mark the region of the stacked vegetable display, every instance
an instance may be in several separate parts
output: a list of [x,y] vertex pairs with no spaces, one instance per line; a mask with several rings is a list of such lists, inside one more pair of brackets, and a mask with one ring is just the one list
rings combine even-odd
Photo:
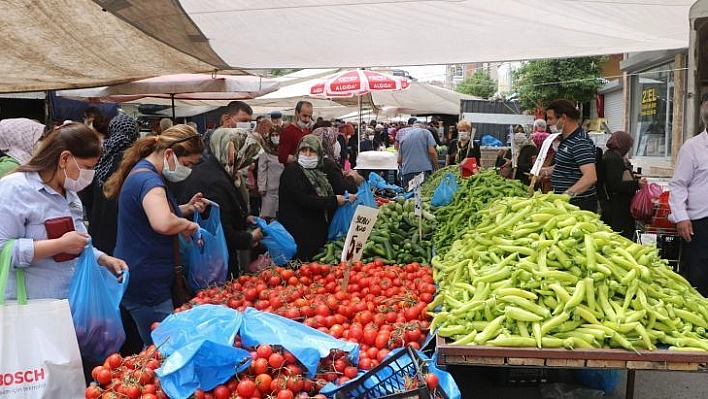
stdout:
[[479,224],[453,243],[446,255],[433,258],[435,278],[439,286],[438,295],[428,309],[437,309],[430,329],[439,327],[439,335],[453,339],[455,344],[468,344],[521,347],[568,348],[618,347],[629,350],[655,349],[658,344],[668,345],[669,349],[708,351],[708,302],[682,277],[661,260],[656,247],[639,245],[613,232],[599,220],[599,216],[568,204],[566,196],[537,194],[531,198],[511,198],[500,200],[481,212]]
[[[422,214],[422,240],[419,234],[419,218],[415,214],[415,200],[399,198],[379,206],[380,213],[369,238],[363,250],[362,262],[370,262],[380,258],[385,264],[405,264],[413,262],[428,264],[432,256],[432,236],[436,226],[435,217],[431,212],[428,205],[424,204]],[[339,264],[345,237],[326,244],[322,252],[314,257],[321,263],[334,264]]]
[[[468,178],[458,180],[459,188],[454,197],[453,201],[450,205],[438,208],[434,211],[438,227],[434,234],[434,242],[437,253],[445,253],[455,240],[459,238],[462,231],[476,226],[480,219],[480,210],[484,209],[498,199],[517,196],[523,196],[527,194],[528,189],[517,180],[509,180],[499,176],[494,169],[487,169]],[[444,173],[438,177],[443,178]]]

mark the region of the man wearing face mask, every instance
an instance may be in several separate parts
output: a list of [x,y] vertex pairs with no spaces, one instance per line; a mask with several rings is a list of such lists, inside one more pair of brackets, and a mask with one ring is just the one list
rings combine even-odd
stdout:
[[544,167],[541,172],[541,176],[551,176],[551,186],[554,192],[571,196],[570,203],[583,209],[594,212],[598,212],[598,204],[595,187],[597,176],[595,167],[596,157],[595,145],[579,125],[580,112],[576,109],[573,103],[565,99],[559,99],[550,103],[546,109],[547,122],[553,132],[561,133],[560,140],[554,159],[555,165],[550,167]]
[[671,212],[670,219],[675,222],[678,233],[683,240],[684,247],[683,259],[685,263],[689,282],[704,296],[708,295],[708,167],[708,133],[705,128],[708,124],[708,93],[702,95],[702,104],[700,110],[700,116],[705,129],[700,133],[686,141],[681,147],[676,161],[674,174],[669,184],[671,194],[669,198]]
[[300,101],[296,104],[295,111],[295,117],[294,121],[287,125],[282,131],[278,150],[280,155],[278,157],[280,162],[286,165],[295,161],[295,156],[298,142],[306,135],[309,134],[314,124],[312,121],[313,107],[311,103],[307,101]]
[[[235,185],[236,175],[241,167],[250,165],[259,155],[262,148],[254,133],[246,133],[239,129],[221,128],[215,130],[210,141],[212,155],[192,168],[192,172],[187,179],[176,187],[177,198],[181,202],[187,202],[196,193],[202,192],[204,196],[220,205],[220,218],[226,239],[229,255],[229,275],[235,277],[240,275],[245,265],[240,263],[237,255],[239,250],[249,250],[258,244],[263,236],[259,227],[249,232],[248,225],[253,222],[252,217],[248,216],[248,208],[243,196]],[[244,259],[244,263],[249,260]]]
[[[250,129],[253,112],[252,108],[249,105],[242,101],[232,101],[227,105],[225,113],[222,115],[220,128],[241,128]],[[209,155],[211,150],[210,143],[209,141],[214,130],[210,130],[205,133],[203,138],[205,147],[205,155]]]

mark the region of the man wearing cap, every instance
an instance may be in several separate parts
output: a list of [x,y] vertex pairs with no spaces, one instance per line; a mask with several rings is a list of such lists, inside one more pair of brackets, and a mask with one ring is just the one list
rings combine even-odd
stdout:
[[673,176],[669,184],[670,194],[669,200],[671,212],[670,219],[677,224],[677,231],[683,240],[684,248],[683,256],[687,271],[687,276],[690,283],[704,296],[708,296],[708,133],[705,128],[708,124],[708,93],[702,95],[702,104],[700,110],[700,116],[705,129],[700,133],[686,141],[681,147],[676,162]]
[[295,108],[294,121],[287,125],[283,130],[280,137],[280,141],[278,149],[278,158],[280,162],[286,165],[295,161],[295,152],[300,139],[309,133],[313,125],[312,121],[313,107],[309,101],[298,101]]
[[401,167],[401,176],[402,187],[407,190],[409,182],[417,175],[423,172],[426,178],[438,167],[437,151],[435,146],[435,142],[430,131],[421,127],[414,127],[404,134],[406,139],[399,142],[398,155],[398,162]]
[[282,117],[282,113],[279,111],[275,111],[271,112],[270,117],[272,123],[274,127],[282,127],[283,122]]

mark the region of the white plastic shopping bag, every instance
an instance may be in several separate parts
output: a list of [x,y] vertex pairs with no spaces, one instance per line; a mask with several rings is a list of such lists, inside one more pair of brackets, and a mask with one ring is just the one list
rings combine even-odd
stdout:
[[4,301],[6,284],[10,268],[12,240],[7,242],[0,257],[0,399],[44,399],[55,398],[78,399],[84,397],[85,385],[81,358],[68,302],[67,300],[36,300],[26,301],[26,292],[24,292],[24,277],[20,271],[17,279],[18,301]]

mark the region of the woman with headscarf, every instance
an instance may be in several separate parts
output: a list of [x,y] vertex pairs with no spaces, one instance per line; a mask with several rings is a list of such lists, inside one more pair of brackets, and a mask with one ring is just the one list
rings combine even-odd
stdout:
[[538,149],[532,140],[523,133],[515,133],[515,144],[520,146],[519,147],[516,157],[515,179],[520,181],[525,185],[530,185],[530,172],[537,155],[538,155]]
[[116,244],[117,220],[118,209],[117,204],[117,199],[107,199],[102,192],[105,181],[116,171],[122,160],[124,151],[130,147],[139,137],[139,127],[136,120],[126,114],[119,114],[110,121],[108,128],[108,137],[103,143],[103,153],[95,168],[96,175],[94,180],[88,188],[80,193],[81,198],[84,203],[89,222],[89,233],[92,237],[94,246],[111,255]]
[[278,193],[280,182],[280,177],[284,169],[284,165],[278,161],[278,147],[280,139],[280,132],[283,130],[273,128],[261,133],[264,143],[263,147],[264,153],[259,156],[258,161],[257,184],[259,193],[261,197],[261,202],[260,217],[266,219],[272,219],[277,216],[278,208]]
[[296,162],[287,165],[281,176],[279,192],[279,208],[278,219],[293,237],[297,244],[296,258],[304,262],[310,261],[326,242],[330,221],[336,209],[347,201],[344,196],[335,193],[323,169],[324,157],[324,151],[321,141],[315,136],[311,134],[303,137],[298,144],[295,157]]
[[319,139],[322,145],[324,156],[322,168],[326,175],[330,183],[335,194],[344,195],[344,191],[355,194],[358,190],[357,186],[364,180],[355,170],[348,170],[345,175],[342,171],[339,162],[341,151],[340,143],[337,138],[338,132],[336,128],[330,127],[321,127],[313,130],[312,135]]
[[253,163],[262,151],[262,147],[256,133],[252,133],[245,129],[229,128],[218,128],[212,134],[209,143],[212,156],[206,158],[192,168],[192,172],[186,180],[175,187],[178,199],[182,201],[189,200],[196,193],[201,192],[204,197],[219,204],[220,208],[221,221],[225,236],[229,253],[229,276],[238,277],[245,266],[239,264],[238,250],[249,250],[256,246],[263,236],[259,228],[248,232],[248,225],[252,221],[248,214],[248,208],[241,190],[244,182],[239,172]]
[[23,118],[13,118],[9,119],[0,120],[0,151],[5,154],[0,158],[0,178],[4,176],[29,160],[34,152],[34,147],[41,137],[44,131],[44,125],[31,119]]
[[647,183],[645,178],[637,180],[633,177],[632,166],[627,157],[633,145],[633,139],[631,135],[623,131],[615,131],[606,143],[607,149],[602,158],[603,171],[600,172],[604,178],[597,179],[600,181],[604,180],[604,184],[607,197],[607,206],[602,209],[603,219],[613,230],[632,240],[636,227],[630,211],[630,206],[632,198],[637,191]]

